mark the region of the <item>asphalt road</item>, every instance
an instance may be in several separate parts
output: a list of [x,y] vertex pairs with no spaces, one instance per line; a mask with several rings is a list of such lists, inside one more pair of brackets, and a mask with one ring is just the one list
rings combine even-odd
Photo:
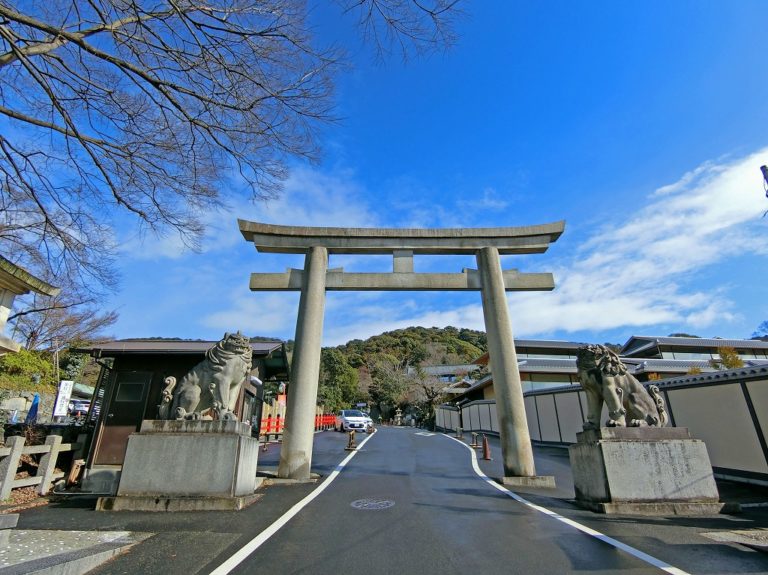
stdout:
[[[92,571],[91,575],[160,574],[167,575],[250,574],[283,575],[469,574],[660,573],[659,569],[611,545],[517,501],[478,477],[468,448],[446,436],[416,429],[383,427],[340,469],[347,439],[345,434],[327,432],[316,435],[312,469],[323,477],[318,483],[272,485],[261,489],[262,499],[240,512],[167,513],[95,512],[93,499],[70,499],[23,512],[18,523],[20,529],[123,530],[152,534],[149,538]],[[693,574],[768,573],[768,555],[734,544],[713,541],[701,535],[708,531],[768,528],[768,511],[761,508],[740,515],[703,518],[642,518],[602,516],[578,509],[570,503],[573,489],[565,450],[536,449],[537,471],[557,476],[557,490],[521,490],[524,498]],[[250,542],[283,521],[282,527],[238,564],[231,559]],[[259,458],[260,470],[276,465],[280,446],[273,444]],[[481,469],[492,478],[502,474],[499,457],[492,461],[480,461]],[[324,485],[324,490],[286,522],[286,512]],[[498,456],[498,440],[491,438],[493,453]]]
[[453,574],[479,573],[484,574],[563,573],[593,571],[601,573],[659,573],[656,569],[587,535],[523,506],[479,479],[472,469],[468,449],[443,436],[406,428],[383,428],[366,443],[330,487],[232,572],[239,574],[261,573],[314,575],[418,573]]

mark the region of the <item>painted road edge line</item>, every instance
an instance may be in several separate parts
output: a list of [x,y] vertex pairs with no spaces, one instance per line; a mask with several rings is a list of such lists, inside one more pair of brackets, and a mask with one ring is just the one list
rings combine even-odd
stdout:
[[480,469],[475,451],[464,442],[447,434],[443,435],[465,447],[470,451],[473,471],[488,484],[522,504],[574,528],[629,554],[653,566],[673,575],[690,575],[689,573],[680,569],[622,542],[575,521],[561,515],[547,508],[534,504],[490,478]]
[[[295,504],[285,513],[212,571],[210,575],[227,575],[299,513],[305,507],[324,491],[336,478],[358,451],[352,451],[335,468],[322,483],[306,496]],[[365,438],[358,446],[358,450],[363,447],[375,434],[375,430],[374,433]]]

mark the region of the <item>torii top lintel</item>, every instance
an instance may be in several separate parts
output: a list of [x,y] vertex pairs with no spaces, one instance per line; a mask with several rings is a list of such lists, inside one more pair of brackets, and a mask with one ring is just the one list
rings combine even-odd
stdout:
[[258,251],[276,253],[305,253],[313,246],[327,247],[328,253],[347,254],[390,254],[395,251],[406,250],[416,254],[473,254],[484,247],[496,247],[500,254],[528,254],[545,252],[551,243],[557,240],[564,230],[564,221],[528,226],[488,228],[438,228],[424,229],[309,227],[272,225],[238,219],[239,227],[244,238],[255,245]]

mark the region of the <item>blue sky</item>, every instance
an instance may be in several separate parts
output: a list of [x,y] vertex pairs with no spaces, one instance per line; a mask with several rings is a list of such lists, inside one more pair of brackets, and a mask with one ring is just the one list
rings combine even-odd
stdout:
[[[517,337],[624,343],[630,336],[686,332],[705,336],[748,337],[768,315],[765,290],[768,253],[768,208],[759,167],[768,163],[768,95],[763,42],[768,6],[764,1],[645,1],[467,2],[457,29],[459,41],[451,51],[404,62],[396,56],[379,63],[350,30],[350,22],[318,5],[314,17],[320,39],[341,38],[351,57],[352,67],[338,78],[337,103],[342,121],[323,129],[323,161],[317,165],[295,164],[281,200],[253,205],[235,189],[225,190],[230,210],[208,215],[209,233],[199,254],[185,251],[176,237],[141,236],[133,227],[122,230],[121,291],[110,301],[121,317],[111,331],[118,338],[155,336],[218,339],[226,330],[287,339],[294,335],[299,294],[249,292],[249,273],[303,266],[301,256],[260,254],[238,234],[236,218],[289,225],[411,227],[477,227],[531,225],[566,219],[566,231],[545,255],[502,258],[505,268],[554,273],[557,288],[553,292],[508,294],[513,328]],[[324,345],[335,345],[409,325],[483,328],[479,293],[328,293]],[[432,257],[416,259],[416,271],[457,271],[475,265],[471,257]],[[391,270],[391,258],[332,257],[331,264],[352,271]]]

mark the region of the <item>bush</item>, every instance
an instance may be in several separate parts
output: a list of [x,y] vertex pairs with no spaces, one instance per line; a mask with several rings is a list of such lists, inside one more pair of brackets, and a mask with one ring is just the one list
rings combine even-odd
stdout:
[[[56,393],[56,383],[54,379],[54,368],[47,353],[22,349],[17,353],[9,353],[0,357],[0,389],[19,391],[28,391]],[[35,381],[39,376],[39,382]]]

